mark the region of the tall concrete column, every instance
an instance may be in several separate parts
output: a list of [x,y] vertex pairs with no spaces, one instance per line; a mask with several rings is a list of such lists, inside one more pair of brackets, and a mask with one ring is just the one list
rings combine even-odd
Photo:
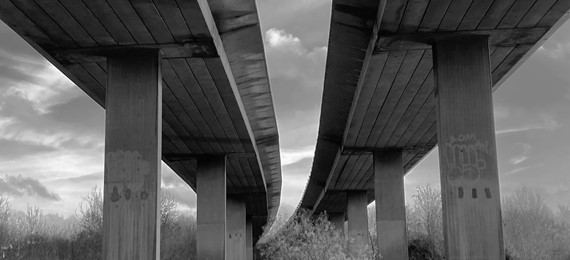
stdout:
[[351,191],[347,193],[347,206],[348,228],[348,235],[350,252],[353,254],[361,252],[367,247],[370,247],[369,242],[367,207],[367,191]]
[[345,217],[345,213],[329,213],[328,216],[329,221],[332,223],[336,230],[340,232],[343,237],[344,235],[344,229]]
[[210,156],[212,157],[198,159],[197,168],[196,188],[197,198],[197,259],[212,260],[225,259],[226,218],[226,156]]
[[405,197],[404,190],[404,174],[402,162],[402,149],[388,150],[390,151],[374,152],[374,159],[375,189],[376,216],[377,237],[378,249],[385,259],[402,260],[408,260],[408,247],[406,227]]
[[127,52],[123,55],[108,57],[108,74],[106,94],[105,168],[104,173],[104,207],[103,250],[104,259],[159,259],[159,206],[158,193],[160,186],[161,128],[161,116],[162,98],[160,58],[157,50]]
[[444,234],[446,246],[446,259],[504,259],[504,253],[497,159],[492,99],[492,81],[489,57],[488,37],[484,36],[463,36],[436,40],[434,47],[434,64],[436,84],[435,91],[442,194]]
[[227,215],[226,222],[226,251],[225,255],[227,260],[246,260],[246,249],[247,245],[246,240],[246,206],[244,201],[238,198],[227,197],[226,210],[227,208],[226,217]]
[[251,217],[247,217],[246,220],[246,260],[253,260],[253,229],[252,224]]

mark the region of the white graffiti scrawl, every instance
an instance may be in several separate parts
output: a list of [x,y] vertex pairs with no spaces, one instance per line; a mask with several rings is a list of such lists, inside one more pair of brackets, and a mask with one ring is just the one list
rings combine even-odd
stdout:
[[451,137],[450,141],[444,145],[445,160],[447,164],[447,179],[450,185],[472,185],[478,183],[482,173],[487,167],[487,162],[485,158],[488,157],[488,142],[482,142],[473,134],[468,134],[464,135],[460,135],[455,137]]

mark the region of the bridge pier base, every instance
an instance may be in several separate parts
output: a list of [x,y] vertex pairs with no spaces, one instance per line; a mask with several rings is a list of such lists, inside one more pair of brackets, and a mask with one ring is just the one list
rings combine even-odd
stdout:
[[106,90],[106,125],[105,148],[103,236],[103,259],[159,259],[160,237],[158,192],[160,187],[160,181],[162,102],[161,71],[158,50],[141,50],[129,52],[119,56],[108,57],[108,82]]
[[227,260],[246,260],[246,249],[247,245],[246,240],[246,206],[244,201],[238,198],[228,197],[227,202],[226,222],[227,226],[225,250],[226,250],[225,255]]
[[404,260],[408,260],[408,245],[406,227],[405,195],[404,192],[404,175],[402,161],[402,149],[388,150],[390,151],[374,152],[374,158],[375,192],[376,214],[377,242],[378,249],[385,259]]
[[210,156],[212,157],[198,159],[197,168],[196,184],[197,202],[197,259],[221,260],[225,258],[226,220],[226,156]]
[[444,233],[446,253],[446,259],[504,259],[500,198],[492,98],[492,81],[489,57],[488,36],[462,36],[445,38],[434,41],[434,70],[436,82],[435,96],[441,176]]
[[349,249],[351,254],[355,255],[362,252],[366,247],[370,247],[369,242],[368,220],[367,211],[367,191],[349,191],[347,194],[347,206],[348,228]]
[[253,260],[254,253],[253,250],[253,229],[252,224],[251,217],[247,217],[246,222],[246,260]]

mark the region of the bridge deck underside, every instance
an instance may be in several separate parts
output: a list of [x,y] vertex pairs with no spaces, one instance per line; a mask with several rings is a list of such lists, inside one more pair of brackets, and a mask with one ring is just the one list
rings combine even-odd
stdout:
[[[162,66],[163,106],[163,138],[162,147],[163,160],[195,190],[196,156],[218,154],[227,154],[227,195],[245,194],[249,214],[262,216],[275,214],[278,209],[281,183],[277,131],[267,76],[265,61],[255,6],[249,11],[246,28],[241,28],[239,23],[214,20],[215,13],[223,15],[225,6],[216,6],[219,10],[210,10],[206,1],[190,1],[174,0],[162,1],[140,0],[129,1],[81,0],[8,0],[0,2],[0,18],[104,108],[107,76],[106,54],[120,53],[127,48],[161,48],[163,52]],[[219,22],[220,29],[229,31],[222,40],[215,22]],[[273,188],[267,197],[267,185]],[[242,36],[254,33],[246,39]],[[244,114],[249,121],[244,121]]]
[[[373,195],[374,181],[372,155],[370,151],[394,148],[404,148],[403,162],[406,173],[437,145],[432,49],[429,43],[437,38],[472,33],[490,35],[490,57],[494,88],[498,87],[552,32],[551,28],[565,15],[570,7],[570,1],[562,0],[494,0],[471,1],[467,0],[387,1],[376,39],[373,34],[370,20],[366,20],[368,9],[366,1],[359,2],[338,0],[333,2],[333,10],[319,136],[311,176],[300,206],[319,212],[323,211],[336,212],[346,200],[339,192],[351,190],[368,190]],[[369,201],[373,201],[373,196],[369,194]]]

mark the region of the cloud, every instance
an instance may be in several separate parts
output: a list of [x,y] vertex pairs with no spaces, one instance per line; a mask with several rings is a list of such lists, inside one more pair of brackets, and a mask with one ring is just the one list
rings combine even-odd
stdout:
[[36,179],[28,177],[23,177],[20,175],[16,176],[5,175],[5,177],[0,180],[0,190],[10,195],[21,197],[22,196],[33,196],[42,198],[48,200],[56,201],[60,200],[60,196],[58,194],[48,191],[48,189]]
[[524,148],[522,154],[512,157],[509,161],[510,163],[514,165],[519,164],[523,162],[529,158],[529,156],[532,146],[528,144],[521,143],[517,143]]
[[266,30],[270,28],[283,28],[303,40],[304,44],[310,48],[327,45],[327,41],[329,32],[331,0],[265,0],[257,2],[261,21],[262,30]]
[[556,121],[552,115],[545,114],[541,114],[540,117],[542,121],[542,122],[538,123],[530,124],[518,127],[507,128],[505,129],[495,131],[497,135],[502,134],[506,134],[526,131],[535,130],[547,130],[552,131],[560,127],[560,124]]
[[309,146],[299,149],[281,149],[281,162],[282,166],[290,165],[306,158],[312,158],[314,155],[315,147],[313,146]]
[[[10,160],[22,158],[26,156],[41,153],[54,151],[55,149],[51,148],[51,147],[38,144],[23,142],[12,140],[0,139],[0,159],[6,160]],[[0,128],[2,128],[1,123]]]

